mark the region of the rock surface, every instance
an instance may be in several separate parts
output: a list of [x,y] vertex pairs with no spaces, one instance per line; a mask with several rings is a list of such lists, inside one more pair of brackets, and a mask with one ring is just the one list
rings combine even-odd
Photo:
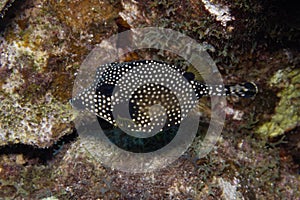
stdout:
[[[299,158],[299,148],[288,148],[293,134],[297,140],[299,128],[299,42],[294,28],[296,15],[294,9],[278,1],[269,6],[268,2],[239,0],[234,2],[225,0],[207,1],[194,0],[184,1],[139,1],[127,0],[117,1],[103,0],[63,1],[29,0],[24,2],[5,26],[0,38],[0,199],[166,199],[233,199],[300,199],[300,192],[299,162],[292,157]],[[73,83],[80,65],[92,49],[104,39],[121,31],[146,26],[160,26],[182,32],[208,47],[208,51],[217,63],[226,83],[252,81],[258,84],[260,91],[255,98],[242,100],[233,97],[228,99],[228,109],[234,113],[241,113],[238,117],[228,116],[223,132],[216,145],[206,157],[198,158],[197,145],[201,138],[201,133],[188,151],[174,163],[162,170],[144,174],[130,174],[106,168],[89,154],[80,142],[74,131],[73,121],[77,116],[68,102],[72,95]],[[132,53],[128,59],[150,58],[154,52],[145,50],[140,53]],[[204,114],[200,129],[204,131],[210,125]],[[210,112],[209,104],[205,99],[201,107],[208,116]],[[0,0],[0,12],[11,1]],[[218,9],[227,19],[222,24],[222,16],[218,15]],[[291,138],[283,146],[284,136]]]

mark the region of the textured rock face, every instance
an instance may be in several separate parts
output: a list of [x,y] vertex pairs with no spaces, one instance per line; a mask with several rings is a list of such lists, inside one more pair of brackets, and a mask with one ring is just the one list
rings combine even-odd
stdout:
[[300,109],[299,111],[300,103],[300,70],[296,68],[288,68],[284,70],[278,70],[275,74],[271,79],[269,83],[271,87],[275,87],[280,89],[277,95],[281,99],[275,109],[275,113],[272,117],[270,121],[266,122],[257,129],[256,132],[263,137],[276,137],[281,135],[292,130],[298,126],[300,121]]
[[[51,87],[55,80],[55,73],[49,67],[50,54],[59,54],[59,47],[49,49],[43,46],[53,42],[53,34],[46,34],[50,31],[58,27],[53,23],[49,22],[47,16],[42,15],[42,11],[35,7],[31,10],[37,21],[31,19],[28,14],[24,13],[17,16],[16,21],[12,22],[12,26],[6,30],[0,38],[1,42],[0,75],[0,97],[1,101],[0,124],[0,132],[1,134],[0,145],[13,144],[20,143],[34,145],[41,147],[45,147],[49,146],[61,136],[73,132],[70,124],[72,117],[71,108],[60,99],[60,102]],[[30,10],[25,9],[25,12]]]
[[14,95],[4,97],[8,94],[2,94],[0,98],[2,98],[1,105],[1,110],[0,117],[1,121],[0,128],[1,137],[0,141],[0,145],[23,143],[24,144],[34,145],[40,147],[47,147],[64,135],[72,133],[73,129],[71,123],[73,116],[71,108],[68,104],[64,104],[56,100],[50,95],[48,95],[44,98],[39,99],[39,102],[33,103],[29,102],[23,103]]
[[[103,36],[101,29],[105,28],[105,24],[109,27],[113,27],[114,23],[112,21],[118,9],[114,9],[110,4],[103,4],[104,8],[99,6],[99,1],[80,1],[81,8],[77,6],[77,2],[63,2],[59,3],[53,2],[48,3],[44,1],[27,1],[21,6],[20,11],[7,27],[0,37],[0,97],[1,101],[0,122],[0,146],[19,143],[33,145],[44,148],[50,146],[62,136],[72,133],[74,128],[71,123],[74,118],[74,114],[71,107],[68,102],[71,97],[72,86],[74,78],[74,73],[82,60],[82,56],[86,51],[86,47],[92,42],[99,42]],[[81,30],[93,27],[94,26],[98,27],[92,34],[84,33]],[[87,34],[79,40],[72,38],[78,31],[81,34]],[[69,27],[75,31],[69,34]],[[5,2],[1,2],[1,8],[3,8]]]
[[[220,57],[229,57],[233,63],[237,61],[232,51],[215,39],[226,41],[236,37],[232,33],[234,27],[229,24],[220,23],[217,19],[215,12],[211,11],[212,8],[224,8],[227,14],[231,13],[228,6],[208,6],[199,2],[191,1],[189,6],[176,1],[172,3],[162,2],[154,2],[148,6],[131,1],[114,2],[84,1],[51,1],[47,3],[41,0],[25,2],[20,11],[0,37],[0,60],[1,64],[0,71],[0,96],[3,101],[4,109],[0,116],[1,122],[0,127],[2,132],[0,144],[16,143],[33,144],[42,147],[48,146],[61,136],[72,131],[69,124],[74,117],[69,106],[67,106],[68,99],[71,98],[71,90],[75,72],[85,56],[94,45],[98,43],[104,38],[121,29],[124,24],[118,23],[115,19],[121,16],[128,22],[127,26],[138,27],[145,25],[161,26],[165,23],[171,25],[173,20],[176,23],[175,29],[195,34],[200,38],[211,43],[206,45]],[[43,134],[38,124],[42,127],[57,127],[47,129],[47,133]],[[1,9],[13,1],[1,1]],[[187,17],[183,8],[190,10],[193,14]],[[54,132],[48,130],[61,130],[64,134]],[[167,12],[162,12],[159,6],[166,8]],[[272,135],[278,135],[278,131],[282,134],[282,130],[277,130]],[[39,132],[36,139],[34,139],[34,132]],[[252,12],[260,12],[261,8],[258,8]],[[257,132],[265,132],[266,127]],[[26,118],[21,114],[27,111]],[[31,132],[27,138],[27,131]],[[246,81],[252,78],[245,77]],[[165,21],[168,17],[172,20]],[[60,115],[65,120],[59,119]],[[55,120],[49,120],[55,116]],[[44,138],[43,142],[38,140]],[[50,97],[51,101],[46,99]]]
[[[299,123],[299,51],[292,48],[297,47],[295,29],[288,30],[290,24],[284,20],[285,10],[281,10],[280,3],[269,5],[258,0],[251,1],[239,0],[235,1],[221,0],[210,1],[204,0],[144,1],[124,0],[120,1],[78,0],[29,0],[23,2],[0,35],[0,199],[43,199],[48,197],[54,199],[183,199],[233,199],[300,199],[299,164],[292,159],[291,153],[299,159],[299,141],[295,151],[272,144],[266,146],[267,138],[293,134],[290,140],[298,141]],[[77,114],[73,112],[69,102],[76,73],[83,60],[96,45],[113,34],[126,30],[146,26],[157,26],[166,27],[186,34],[206,46],[218,65],[226,84],[248,81],[257,83],[260,91],[254,99],[242,100],[228,97],[228,108],[234,113],[238,113],[238,117],[229,116],[221,138],[207,157],[198,159],[200,135],[184,156],[168,167],[160,171],[146,174],[130,174],[106,168],[92,157],[83,147],[79,138],[77,142],[61,139],[74,131],[73,121]],[[12,4],[13,0],[0,0],[0,13],[6,13],[7,5]],[[202,108],[206,113],[210,113],[209,103],[203,101]],[[209,125],[204,116],[200,129],[205,130]],[[279,9],[282,16],[274,14],[273,9]],[[135,53],[130,56],[140,59],[139,55]]]

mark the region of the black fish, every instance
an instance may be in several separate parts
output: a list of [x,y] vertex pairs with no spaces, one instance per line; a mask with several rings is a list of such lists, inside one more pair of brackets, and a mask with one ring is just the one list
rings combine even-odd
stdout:
[[[256,85],[251,82],[233,85],[208,85],[195,80],[195,75],[191,72],[185,72],[182,68],[159,61],[147,60],[119,63],[111,63],[100,67],[105,67],[105,71],[101,73],[97,71],[94,83],[89,87],[72,99],[71,102],[74,107],[86,109],[115,126],[120,125],[124,128],[130,131],[135,131],[146,132],[153,129],[153,124],[165,128],[159,129],[162,131],[175,125],[178,125],[197,102],[193,101],[192,98],[185,103],[183,108],[180,107],[180,100],[176,97],[176,93],[168,88],[159,84],[151,83],[147,83],[136,89],[136,82],[129,79],[126,83],[119,82],[123,76],[132,70],[137,70],[142,67],[164,67],[170,70],[166,77],[177,79],[177,77],[174,71],[182,75],[188,82],[196,95],[195,100],[199,99],[204,96],[220,96],[235,95],[241,97],[251,97],[255,95],[258,90]],[[123,116],[117,116],[117,123],[113,116],[113,110],[124,103],[128,103],[127,104],[132,121]],[[150,80],[156,76],[165,75],[149,72],[145,73],[146,78]],[[133,95],[129,96],[123,96],[123,98],[117,93],[113,94],[118,88],[121,91]],[[132,91],[122,91],[122,84],[127,84]],[[159,107],[152,105],[161,105],[166,110],[163,110]],[[185,93],[189,91],[183,88],[181,92]],[[176,86],[177,82],[171,84]],[[163,118],[164,114],[168,116]]]

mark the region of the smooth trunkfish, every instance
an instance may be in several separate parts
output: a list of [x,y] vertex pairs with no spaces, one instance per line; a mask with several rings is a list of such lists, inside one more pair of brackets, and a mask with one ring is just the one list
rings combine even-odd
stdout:
[[[192,72],[188,72],[180,67],[160,61],[148,60],[142,60],[140,61],[125,62],[121,63],[116,62],[100,66],[99,68],[105,68],[104,72],[97,71],[95,78],[94,83],[77,95],[70,101],[73,106],[78,109],[85,109],[97,115],[97,117],[115,127],[121,124],[123,128],[129,131],[133,131],[146,132],[153,129],[155,125],[161,127],[160,131],[166,130],[173,126],[178,126],[187,114],[197,102],[202,96],[224,96],[233,95],[248,98],[254,96],[258,91],[257,86],[251,82],[242,83],[234,85],[208,85],[195,79],[195,74]],[[126,103],[132,121],[126,117],[118,116],[116,120],[113,115],[113,110],[118,108],[121,103]],[[181,95],[186,95],[187,92],[194,92],[195,95],[194,102],[192,97],[186,99],[182,109],[180,103],[180,98],[175,98]],[[136,70],[143,71],[142,75],[150,82],[142,85],[138,85],[139,76],[134,78]],[[155,82],[158,79],[169,79],[172,87],[175,91]],[[177,83],[178,74],[185,79],[192,91],[184,88],[184,84]],[[127,78],[125,82],[120,79],[126,75],[131,74]],[[125,83],[129,91],[121,90]],[[158,71],[163,68],[167,70],[164,71]],[[166,118],[161,117],[166,114]],[[121,96],[122,91],[125,95]],[[146,70],[149,68],[153,70]]]

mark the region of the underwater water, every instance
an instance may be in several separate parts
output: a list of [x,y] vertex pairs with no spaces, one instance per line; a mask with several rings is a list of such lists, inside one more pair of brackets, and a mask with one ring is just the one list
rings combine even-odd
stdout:
[[[299,35],[299,11],[292,1],[208,1],[204,0],[174,1],[99,1],[94,0],[70,1],[21,0],[10,1],[0,0],[0,199],[296,199],[300,199],[299,108],[300,104]],[[130,103],[129,115],[135,123],[121,114],[116,120],[110,115],[119,104],[110,100],[120,96],[112,91],[118,86],[126,88],[125,95],[142,78],[133,76],[123,80],[125,84],[119,85],[115,82],[123,69],[132,70],[131,62],[139,60],[160,60],[164,64],[175,66],[164,73],[149,73],[176,80],[167,82],[172,90],[152,85],[135,91]],[[131,49],[139,34],[128,32],[117,39],[114,47],[107,39],[119,33],[146,27],[160,27],[173,30],[194,40],[205,49],[201,62],[205,64],[201,71],[190,65],[194,59],[190,43],[186,43],[183,36],[176,40],[160,35],[152,36],[150,32],[143,42],[151,44],[158,48]],[[127,64],[127,66],[112,64],[117,70],[101,72],[101,76],[97,76],[97,86],[92,91],[100,93],[95,97],[84,90],[90,86],[96,75],[99,60],[105,63],[107,59]],[[128,129],[144,127],[157,118],[163,120],[153,124],[156,129],[164,121],[166,126],[150,139],[142,132]],[[205,148],[205,134],[211,129],[221,131],[210,139],[214,145],[209,148]],[[83,92],[79,99],[86,104],[80,104],[84,111],[74,109],[74,91]],[[212,80],[217,72],[222,82],[222,86],[201,83]],[[188,59],[164,48],[164,44],[186,54]],[[97,48],[109,52],[104,56],[95,53]],[[130,153],[115,152],[116,146]],[[190,111],[192,115],[188,122],[183,121]],[[166,151],[158,151],[169,144],[173,145]],[[99,143],[99,127],[104,130]],[[159,100],[164,108],[154,106]],[[177,75],[187,82],[178,82]],[[180,110],[177,104],[184,105],[184,109]],[[142,76],[145,70],[137,70]],[[86,66],[90,70],[85,71],[82,66]],[[183,123],[187,129],[180,129]],[[180,138],[175,134],[180,130]],[[78,76],[82,81],[78,85]],[[186,98],[191,98],[187,104]],[[196,94],[190,95],[191,90]],[[171,142],[175,137],[176,143]]]

